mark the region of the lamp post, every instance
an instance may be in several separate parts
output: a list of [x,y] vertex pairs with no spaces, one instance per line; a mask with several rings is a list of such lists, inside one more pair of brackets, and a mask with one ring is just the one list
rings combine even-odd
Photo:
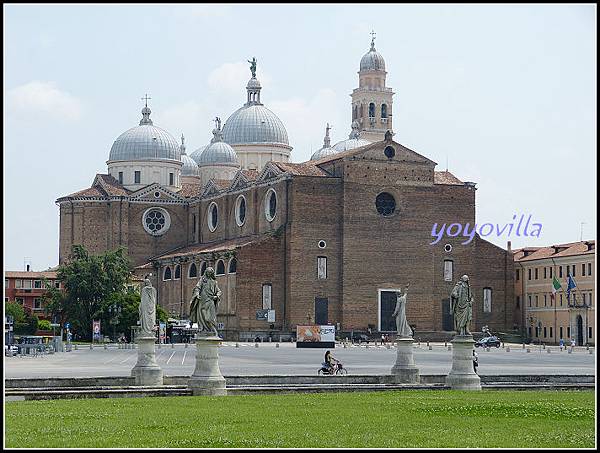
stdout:
[[115,304],[111,305],[108,309],[110,317],[110,322],[113,326],[113,338],[115,342],[116,340],[116,325],[118,324],[118,320],[120,315],[122,311],[122,307],[119,305]]

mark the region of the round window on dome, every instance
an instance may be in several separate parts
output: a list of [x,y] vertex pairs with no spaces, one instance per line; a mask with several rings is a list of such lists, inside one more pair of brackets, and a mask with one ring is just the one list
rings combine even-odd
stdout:
[[246,200],[244,196],[240,195],[237,199],[236,201],[235,212],[236,221],[237,225],[241,227],[244,224],[246,215]]
[[389,159],[392,159],[395,155],[395,149],[391,146],[387,146],[384,150],[384,152],[385,156]]
[[218,223],[218,208],[217,203],[213,202],[209,205],[208,212],[208,226],[210,231],[213,232],[216,230]]
[[396,207],[396,203],[394,198],[391,194],[386,192],[381,192],[376,198],[375,203],[378,213],[385,217],[390,216],[394,213]]
[[146,232],[154,236],[159,236],[167,232],[170,227],[171,220],[168,212],[162,208],[149,208],[144,213],[142,217],[142,224]]
[[266,218],[270,223],[275,218],[277,210],[277,199],[275,190],[271,188],[267,193],[265,197],[265,214]]

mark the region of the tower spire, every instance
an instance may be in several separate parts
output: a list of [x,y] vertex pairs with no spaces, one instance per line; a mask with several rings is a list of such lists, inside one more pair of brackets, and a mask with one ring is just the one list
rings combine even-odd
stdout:
[[153,123],[151,119],[150,118],[151,110],[148,106],[148,100],[151,99],[148,95],[147,93],[143,98],[140,98],[145,101],[145,105],[141,112],[142,114],[142,119],[141,119],[139,124],[142,125],[152,125]]
[[373,29],[371,33],[370,33],[372,37],[371,43],[371,47],[370,50],[375,50],[375,43],[374,45],[375,39],[376,34]]
[[181,139],[180,151],[182,155],[185,155],[186,153],[185,138],[183,133],[182,132]]

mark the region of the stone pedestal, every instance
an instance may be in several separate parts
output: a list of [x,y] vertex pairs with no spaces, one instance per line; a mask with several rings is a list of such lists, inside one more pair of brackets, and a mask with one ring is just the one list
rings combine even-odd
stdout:
[[138,359],[136,365],[131,369],[131,374],[135,379],[135,385],[146,386],[150,386],[163,385],[163,373],[156,361],[155,352],[155,339],[153,336],[145,337],[136,337],[136,341],[138,345]]
[[195,369],[189,380],[189,387],[192,391],[193,395],[227,395],[226,382],[220,371],[218,360],[218,348],[223,339],[214,336],[206,337],[198,336],[195,338],[196,346],[196,362]]
[[391,374],[395,376],[396,383],[419,383],[420,379],[419,373],[419,369],[415,366],[413,354],[413,337],[409,338],[399,338],[396,340],[397,350],[397,356],[395,365],[391,368]]
[[480,378],[475,372],[473,366],[473,359],[474,341],[472,335],[457,335],[451,342],[453,346],[452,349],[452,368],[446,379],[446,384],[453,389],[460,390],[481,390]]

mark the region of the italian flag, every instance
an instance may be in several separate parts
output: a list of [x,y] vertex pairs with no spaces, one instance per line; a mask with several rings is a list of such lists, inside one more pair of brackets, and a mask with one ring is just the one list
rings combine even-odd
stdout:
[[562,289],[562,287],[558,279],[557,279],[555,275],[553,278],[552,287],[552,297],[555,297],[556,292],[560,289]]

